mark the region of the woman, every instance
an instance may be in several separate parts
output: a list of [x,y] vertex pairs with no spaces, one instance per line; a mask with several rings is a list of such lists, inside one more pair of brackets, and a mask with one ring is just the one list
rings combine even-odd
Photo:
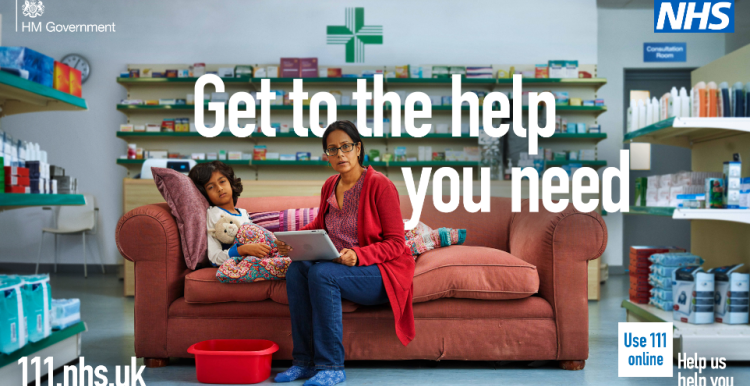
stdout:
[[304,384],[327,386],[345,381],[341,299],[345,298],[361,305],[373,305],[390,303],[394,314],[396,334],[402,344],[407,345],[415,335],[412,307],[414,260],[405,245],[404,230],[398,193],[392,181],[372,168],[363,166],[365,149],[355,125],[348,121],[336,121],[328,127],[322,138],[323,147],[331,165],[340,174],[330,177],[323,186],[319,213],[315,220],[302,229],[325,229],[340,253],[340,257],[330,262],[297,261],[292,263],[286,275],[288,297],[292,323],[293,353],[293,366],[275,377],[277,383],[312,377]]

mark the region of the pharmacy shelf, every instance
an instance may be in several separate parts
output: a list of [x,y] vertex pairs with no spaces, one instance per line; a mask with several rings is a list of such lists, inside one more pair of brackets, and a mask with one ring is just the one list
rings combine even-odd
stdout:
[[[390,162],[380,161],[365,163],[372,166],[395,167],[438,167],[442,166],[457,167],[474,167],[479,166],[479,161],[392,161]],[[328,161],[292,161],[270,160],[223,160],[223,162],[229,165],[242,166],[329,166]],[[142,165],[145,160],[121,159],[117,159],[117,164],[122,165]],[[208,160],[198,160],[195,162],[200,163],[213,162]],[[179,159],[174,160],[179,162]]]
[[642,142],[691,148],[693,144],[719,139],[750,132],[750,118],[677,118],[673,117],[656,123],[626,134],[624,138],[624,142]]
[[[54,348],[62,343],[70,343],[72,337],[78,347],[78,339],[80,334],[88,330],[85,322],[80,322],[63,330],[51,332],[50,336],[38,342],[30,342],[19,350],[7,355],[0,355],[0,379],[5,379],[4,384],[13,385],[21,385],[21,366],[18,365],[18,360],[23,357],[28,357],[30,362],[33,357],[39,356],[43,361],[48,355],[39,355],[46,349]],[[75,359],[80,353],[80,346],[78,349],[78,354],[71,358],[54,356],[54,360],[56,367],[60,367]],[[18,371],[18,382],[12,382],[3,377],[9,367]],[[33,380],[35,376],[34,371],[29,371],[29,380]],[[47,371],[47,366],[40,366],[43,371]],[[33,369],[33,365],[29,364],[29,370]]]
[[[122,138],[205,138],[197,132],[127,132],[118,131],[115,136]],[[607,133],[555,133],[552,137],[548,138],[539,137],[539,141],[552,140],[590,142],[597,143],[607,138]],[[423,137],[414,137],[404,132],[399,138],[389,134],[382,138],[376,137],[364,138],[370,140],[374,140],[386,138],[391,139],[472,139],[476,140],[477,138],[465,133],[459,137],[455,137],[450,133],[430,133]],[[251,138],[309,138],[320,139],[311,134],[309,137],[301,137],[293,132],[285,133],[276,133],[276,137],[269,137],[260,132],[251,134]],[[235,138],[231,132],[222,132],[216,137],[228,137]]]
[[0,196],[0,210],[16,209],[24,207],[55,206],[85,205],[85,200],[83,195],[79,194],[31,194],[9,193],[2,193]]
[[[560,105],[556,105],[555,110],[557,111],[555,112],[588,113],[600,114],[608,110],[606,106],[578,106]],[[452,111],[453,107],[452,105],[433,105],[432,108],[433,111]],[[462,111],[470,110],[470,106],[465,105],[460,107]],[[523,111],[529,111],[529,106],[525,105],[522,108]],[[483,110],[483,106],[478,106],[480,111]],[[494,111],[499,111],[499,108],[493,108]],[[541,108],[541,105],[538,107]]]
[[[182,84],[188,84],[193,85],[199,79],[196,77],[182,77],[168,78],[164,77],[160,78],[134,78],[118,77],[116,82],[126,85],[165,85],[172,86]],[[224,83],[244,83],[249,84],[253,82],[253,78],[249,77],[240,77],[236,78],[221,78]]]
[[673,350],[675,358],[680,351],[691,357],[697,354],[700,357],[723,357],[731,361],[743,361],[750,360],[750,352],[747,348],[750,344],[750,325],[745,324],[739,325],[731,325],[720,323],[697,325],[674,320],[672,312],[662,310],[650,305],[638,304],[625,300],[620,305],[626,310],[628,322],[668,322],[673,323],[674,331],[673,335],[674,341]]
[[630,206],[628,212],[624,212],[624,214],[649,215],[672,217],[674,212],[676,208],[672,207],[652,207],[634,206]]
[[589,167],[596,168],[603,167],[607,165],[607,161],[603,160],[588,160],[590,161],[582,160],[557,160],[559,161],[551,160],[547,160],[545,163],[545,168],[552,167],[558,167],[566,165],[575,164],[579,164],[585,167]]
[[746,209],[687,209],[677,208],[674,212],[673,219],[688,220],[710,220],[736,222],[746,224],[750,224],[750,210]]
[[[143,105],[121,104],[117,104],[117,109],[124,112],[133,111],[160,111],[183,110],[194,110],[196,105],[190,104],[158,105]],[[293,105],[271,105],[269,110],[284,110],[293,111]],[[345,105],[337,105],[337,111],[356,111],[358,106]],[[323,104],[319,106],[321,110],[327,110],[327,105]],[[372,111],[374,106],[366,106],[368,111]],[[389,111],[391,107],[384,106],[383,111]],[[309,110],[310,106],[308,105],[303,106],[303,110]],[[256,110],[260,110],[261,106],[256,103]],[[208,104],[204,104],[204,110],[208,110]],[[239,107],[244,109],[244,105]]]
[[72,95],[11,74],[0,70],[0,105],[2,108],[1,114],[6,116],[23,113],[49,111],[72,111],[87,110],[87,105],[84,99]]
[[[544,85],[587,86],[600,87],[607,83],[606,78],[570,78],[566,79],[556,78],[523,78],[523,83],[529,84]],[[126,85],[166,85],[193,84],[199,79],[195,77],[175,78],[132,78],[118,77],[116,82]],[[452,85],[452,78],[384,78],[385,84],[402,85]],[[467,78],[463,77],[462,84],[483,85],[489,86],[502,85],[512,85],[513,78]],[[371,83],[374,79],[370,77],[342,77],[340,78],[301,78],[307,83],[355,83],[360,79],[364,79]],[[263,78],[239,77],[241,78],[221,78],[224,83],[251,83],[258,86]],[[264,78],[270,80],[272,84],[277,83],[293,83],[294,78]]]

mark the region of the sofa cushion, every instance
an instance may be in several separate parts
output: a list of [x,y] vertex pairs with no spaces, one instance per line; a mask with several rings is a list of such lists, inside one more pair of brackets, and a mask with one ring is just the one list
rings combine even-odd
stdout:
[[[186,303],[218,303],[241,302],[259,302],[269,299],[280,304],[288,305],[288,301],[285,280],[276,280],[237,284],[228,284],[219,282],[216,277],[217,268],[204,268],[189,273],[185,278],[185,290],[184,295]],[[348,300],[342,299],[342,312],[351,312],[357,309],[358,305]]]
[[492,248],[471,246],[452,246],[426,252],[417,259],[413,283],[414,287],[413,304],[443,298],[463,298],[489,300],[518,299],[529,297],[538,291],[539,281],[536,267],[504,251]]

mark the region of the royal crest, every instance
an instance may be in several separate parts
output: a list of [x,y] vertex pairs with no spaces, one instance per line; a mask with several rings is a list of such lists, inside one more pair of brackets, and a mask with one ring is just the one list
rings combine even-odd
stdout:
[[25,0],[25,3],[22,8],[23,15],[28,17],[35,18],[42,15],[44,11],[44,6],[42,1],[32,0]]

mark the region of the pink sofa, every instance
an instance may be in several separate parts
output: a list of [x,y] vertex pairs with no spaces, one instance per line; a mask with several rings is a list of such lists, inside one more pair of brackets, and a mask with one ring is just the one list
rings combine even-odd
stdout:
[[[466,244],[429,251],[417,259],[414,283],[414,307],[416,338],[407,346],[401,345],[394,332],[393,316],[389,306],[364,307],[344,301],[344,342],[347,360],[557,360],[565,369],[582,369],[588,356],[588,320],[587,283],[588,261],[599,257],[606,247],[607,231],[602,219],[597,213],[581,213],[570,207],[562,213],[549,213],[540,205],[539,213],[528,213],[526,201],[523,213],[511,213],[511,199],[492,197],[490,213],[466,213],[461,205],[454,213],[440,213],[432,206],[432,197],[427,197],[420,221],[432,227],[467,228]],[[274,359],[291,359],[291,328],[284,281],[243,284],[220,284],[214,277],[215,267],[191,271],[185,265],[177,226],[166,203],[138,207],[124,215],[117,225],[117,245],[123,256],[135,263],[135,352],[150,367],[166,365],[168,357],[190,357],[186,350],[192,344],[203,340],[225,338],[261,338],[275,341],[281,346]],[[237,206],[255,212],[317,206],[319,197],[241,198]],[[412,216],[409,197],[401,196],[403,218]]]

